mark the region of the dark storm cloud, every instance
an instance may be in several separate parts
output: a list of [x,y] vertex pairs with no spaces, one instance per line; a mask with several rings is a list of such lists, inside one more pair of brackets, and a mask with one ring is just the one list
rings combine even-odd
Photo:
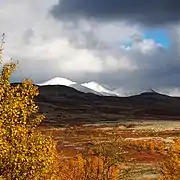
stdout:
[[51,13],[55,18],[60,19],[66,18],[69,19],[77,17],[90,17],[107,20],[114,19],[112,20],[119,19],[134,21],[137,21],[149,24],[163,24],[176,22],[180,20],[180,0],[59,0],[59,3],[52,8]]

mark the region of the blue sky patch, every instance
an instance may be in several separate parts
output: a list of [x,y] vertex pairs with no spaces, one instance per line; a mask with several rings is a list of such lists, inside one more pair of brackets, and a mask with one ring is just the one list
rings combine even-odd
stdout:
[[[168,48],[170,45],[170,38],[168,34],[168,30],[162,29],[146,29],[143,33],[143,38],[146,39],[152,39],[157,43],[161,44],[163,47]],[[126,39],[122,44],[125,48],[130,47],[131,47],[132,43],[132,41],[129,37],[129,39]]]
[[144,38],[149,39],[154,39],[156,43],[162,44],[164,47],[168,48],[170,44],[170,39],[168,33],[168,31],[164,29],[149,29],[145,31],[144,34]]

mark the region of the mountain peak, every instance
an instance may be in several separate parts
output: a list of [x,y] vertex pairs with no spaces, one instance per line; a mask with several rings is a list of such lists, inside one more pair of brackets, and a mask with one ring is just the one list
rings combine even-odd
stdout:
[[141,94],[157,94],[155,95],[160,94],[153,89],[152,88],[148,88],[148,90],[142,92]]
[[101,95],[110,96],[118,96],[119,94],[110,90],[107,89],[100,84],[94,81],[89,81],[91,82],[81,84],[81,86],[88,88],[96,92],[101,93]]
[[62,85],[69,86],[77,83],[75,82],[74,82],[68,79],[60,77],[56,77],[43,83],[38,84],[36,84],[40,86],[51,85]]
[[60,77],[56,77],[43,83],[38,84],[36,84],[40,86],[57,85],[62,85],[75,88],[76,89],[84,92],[88,92],[100,95],[109,96],[114,96],[114,95],[118,96],[118,94],[112,91],[107,89],[101,85],[94,81],[91,81],[87,83],[79,84],[68,79]]
[[101,85],[94,81],[89,81],[91,82],[80,84],[83,86],[96,91],[99,92],[104,92],[109,93],[110,91],[105,88]]

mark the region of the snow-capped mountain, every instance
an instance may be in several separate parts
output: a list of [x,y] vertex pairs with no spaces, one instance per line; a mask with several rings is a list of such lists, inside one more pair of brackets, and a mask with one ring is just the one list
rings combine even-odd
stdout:
[[103,95],[111,95],[118,96],[119,94],[115,92],[109,90],[104,87],[96,82],[92,81],[90,82],[81,84],[81,86],[83,86],[97,92],[101,93]]
[[52,79],[42,83],[37,83],[36,85],[40,86],[55,85],[62,85],[66,86],[71,87],[79,91],[86,93],[92,93],[97,95],[106,96],[118,96],[125,97],[132,96],[144,93],[155,93],[157,92],[150,88],[140,89],[138,89],[133,91],[126,89],[126,90],[121,88],[114,90],[110,90],[104,87],[100,84],[96,82],[92,81],[87,83],[83,83],[81,84],[65,78],[60,77],[56,77]]
[[43,83],[38,84],[36,84],[40,86],[53,85],[59,85],[70,86],[76,84],[76,82],[74,82],[68,79],[59,77],[56,77]]
[[59,77],[56,77],[43,83],[39,83],[36,85],[40,86],[55,85],[62,85],[74,88],[79,91],[87,93],[93,93],[98,95],[109,96],[118,96],[118,93],[111,91],[107,89],[101,85],[96,82],[92,81],[88,83],[79,84],[68,79]]

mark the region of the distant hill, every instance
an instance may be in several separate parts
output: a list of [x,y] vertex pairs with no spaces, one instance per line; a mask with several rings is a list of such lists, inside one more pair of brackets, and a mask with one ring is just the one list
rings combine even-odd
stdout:
[[40,112],[46,114],[47,119],[43,122],[48,125],[50,124],[59,126],[65,124],[93,123],[104,122],[120,122],[130,120],[180,120],[180,98],[176,97],[171,97],[166,95],[160,94],[154,91],[150,92],[144,92],[138,95],[127,97],[107,96],[97,95],[93,93],[87,93],[81,92],[71,87],[60,85],[48,85],[46,86],[39,86],[40,93],[35,99],[40,108]]

